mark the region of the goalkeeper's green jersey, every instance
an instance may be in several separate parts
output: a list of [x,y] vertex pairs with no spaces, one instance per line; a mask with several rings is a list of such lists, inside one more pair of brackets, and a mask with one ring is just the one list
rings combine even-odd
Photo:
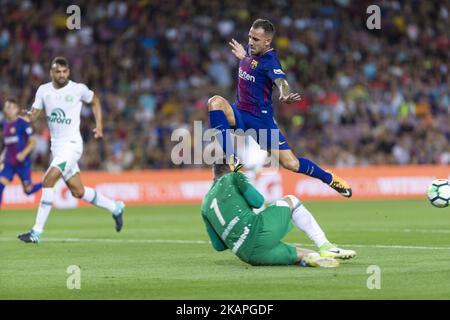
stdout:
[[252,211],[252,208],[260,208],[264,202],[263,196],[249,183],[248,179],[243,173],[237,172],[231,172],[223,176],[218,180],[215,181],[203,200],[201,208],[202,215],[207,228],[207,231],[213,246],[217,251],[222,251],[228,248],[240,257],[244,258],[251,253],[253,241],[257,231],[260,220],[257,214]]

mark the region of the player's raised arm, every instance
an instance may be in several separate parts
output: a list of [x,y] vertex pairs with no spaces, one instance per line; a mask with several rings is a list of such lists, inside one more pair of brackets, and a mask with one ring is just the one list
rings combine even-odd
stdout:
[[280,102],[289,104],[301,100],[301,98],[300,94],[296,93],[290,93],[290,88],[288,83],[286,79],[282,78],[277,78],[279,79],[275,79],[275,83],[278,88],[280,92],[280,96],[279,98]]
[[20,117],[26,121],[32,123],[33,123],[38,120],[43,113],[44,107],[44,101],[43,97],[42,86],[40,86],[36,92],[34,101],[32,105],[30,110],[23,110],[21,113]]
[[247,54],[244,47],[238,42],[234,39],[232,39],[229,43],[232,49],[232,53],[240,60],[242,60],[246,55]]
[[94,93],[91,104],[96,124],[96,126],[93,130],[94,134],[94,136],[96,139],[104,137],[103,136],[102,117],[102,113],[101,104],[99,99]]

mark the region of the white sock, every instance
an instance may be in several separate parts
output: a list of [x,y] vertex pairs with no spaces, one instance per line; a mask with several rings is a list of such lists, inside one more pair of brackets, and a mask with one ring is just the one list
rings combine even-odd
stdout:
[[53,202],[54,194],[53,188],[42,188],[42,192],[40,204],[38,210],[36,219],[35,224],[32,229],[37,232],[42,233],[47,219],[52,207]]
[[307,236],[314,242],[317,247],[319,247],[328,241],[323,231],[320,227],[315,219],[312,215],[304,205],[301,205],[295,209],[292,215],[292,219],[295,226],[300,230],[306,233]]
[[85,187],[85,191],[83,195],[82,199],[98,207],[106,209],[112,213],[115,209],[116,205],[114,201],[110,199],[93,189],[89,187]]

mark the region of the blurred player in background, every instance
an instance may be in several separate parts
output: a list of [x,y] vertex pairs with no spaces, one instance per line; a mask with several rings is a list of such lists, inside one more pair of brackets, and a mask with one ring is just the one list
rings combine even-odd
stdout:
[[[238,172],[239,168],[236,164],[231,165],[225,164],[213,164],[214,182],[202,202],[201,211],[204,222],[213,247],[218,251],[229,249],[243,261],[253,265],[290,265],[299,264],[304,266],[323,267],[336,267],[339,263],[334,259],[351,259],[357,254],[353,251],[341,249],[329,242],[324,233],[312,215],[295,196],[288,195],[279,200],[258,214],[254,213],[252,209],[261,207],[264,202],[264,198],[248,181],[247,177],[242,173]],[[291,221],[300,230],[306,233],[319,249],[319,253],[313,251],[292,246],[281,241],[291,229]]]
[[3,149],[0,156],[0,208],[1,208],[3,192],[6,185],[13,180],[13,177],[17,174],[21,180],[24,192],[29,196],[41,189],[43,183],[32,184],[31,177],[31,163],[30,154],[36,143],[33,135],[33,130],[26,121],[19,117],[20,112],[20,108],[16,100],[12,98],[7,98],[3,109],[6,120],[3,124]]
[[[348,183],[336,175],[326,171],[310,160],[302,157],[297,158],[293,153],[283,134],[279,130],[273,115],[272,100],[272,89],[275,84],[280,92],[279,102],[289,104],[299,101],[302,97],[297,93],[291,93],[285,74],[282,70],[281,65],[271,44],[275,31],[273,24],[269,20],[257,19],[252,25],[248,37],[248,46],[247,50],[234,39],[229,43],[235,56],[240,60],[237,96],[236,102],[232,105],[223,97],[216,95],[209,99],[208,104],[209,118],[211,127],[220,130],[222,137],[222,146],[227,160],[234,155],[229,128],[246,130],[255,128],[257,136],[257,142],[278,158],[280,164],[286,169],[319,179],[345,197],[351,197],[352,191]],[[278,145],[271,145],[271,134],[278,134]],[[259,136],[259,129],[266,129],[266,137]],[[267,142],[267,146],[261,145],[262,140]]]
[[96,126],[93,130],[95,139],[102,138],[102,112],[99,98],[86,85],[69,80],[70,71],[68,61],[63,57],[56,57],[51,63],[50,74],[52,81],[42,85],[38,88],[32,108],[24,118],[31,122],[35,121],[45,112],[51,138],[51,150],[53,159],[43,179],[42,195],[35,223],[31,231],[17,236],[21,240],[28,243],[36,243],[40,241],[44,226],[52,207],[54,196],[54,187],[58,180],[62,177],[70,190],[73,196],[84,200],[111,212],[115,222],[116,231],[120,231],[123,224],[124,203],[112,200],[91,188],[82,185],[78,163],[83,151],[83,143],[80,131],[80,115],[83,102],[92,105]]

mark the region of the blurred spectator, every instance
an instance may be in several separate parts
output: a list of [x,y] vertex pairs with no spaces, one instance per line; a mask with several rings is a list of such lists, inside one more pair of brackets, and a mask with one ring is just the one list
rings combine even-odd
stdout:
[[[221,94],[230,101],[234,100],[238,62],[230,52],[228,42],[232,36],[244,44],[247,40],[247,32],[253,20],[260,17],[271,19],[277,30],[274,44],[293,89],[302,93],[303,100],[294,105],[278,105],[276,89],[274,96],[277,119],[295,152],[323,164],[345,166],[377,164],[450,164],[450,34],[448,1],[385,1],[381,3],[382,29],[372,31],[365,28],[367,1],[297,1],[293,0],[259,1],[257,5],[249,1],[233,0],[222,2],[205,0],[157,1],[76,1],[82,11],[81,30],[67,30],[66,25],[66,8],[74,1],[16,1],[0,0],[0,104],[7,96],[16,95],[23,106],[30,107],[38,85],[48,80],[49,61],[56,55],[66,55],[72,65],[72,79],[87,84],[100,96],[104,110],[104,141],[95,141],[92,136],[93,116],[88,108],[83,108],[81,132],[85,141],[85,152],[80,164],[82,168],[118,171],[127,169],[160,168],[175,167],[170,158],[172,147],[177,143],[170,140],[172,131],[177,128],[192,128],[194,120],[202,120],[207,127],[206,100],[214,94]],[[38,145],[34,152],[35,168],[46,168],[48,164],[48,133],[41,122],[36,129]]]

